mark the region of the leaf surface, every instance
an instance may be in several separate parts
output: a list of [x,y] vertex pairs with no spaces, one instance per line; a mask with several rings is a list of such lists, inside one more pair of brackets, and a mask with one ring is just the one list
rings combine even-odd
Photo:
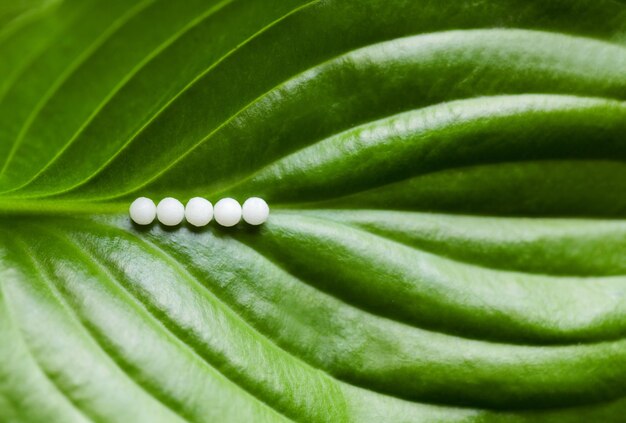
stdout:
[[[626,182],[626,4],[611,0],[496,0],[439,2],[423,0],[113,1],[44,0],[28,2],[0,1],[0,339],[0,418],[1,422],[163,421],[550,422],[621,421],[626,411]],[[269,221],[260,228],[135,227],[127,217],[128,204],[137,196],[190,198],[197,195],[209,198],[263,196],[273,210]]]

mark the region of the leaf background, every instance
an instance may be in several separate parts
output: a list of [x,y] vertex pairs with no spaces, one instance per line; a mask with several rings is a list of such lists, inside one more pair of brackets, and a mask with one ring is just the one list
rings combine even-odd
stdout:
[[[626,412],[625,196],[626,114],[626,10],[623,2],[610,0],[303,1],[25,0],[0,3],[0,422],[216,421],[621,422]],[[261,195],[269,201],[273,216],[263,228],[203,229],[132,226],[127,217],[128,203],[138,195],[181,198]]]

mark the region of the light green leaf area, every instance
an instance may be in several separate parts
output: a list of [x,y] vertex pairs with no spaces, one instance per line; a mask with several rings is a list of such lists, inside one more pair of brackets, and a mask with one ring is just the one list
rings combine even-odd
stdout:
[[[0,0],[0,421],[5,422],[401,422],[624,422],[626,407],[626,2],[613,0],[184,0]],[[197,195],[209,198],[263,196],[273,209],[268,223],[257,229],[243,224],[233,229],[133,225],[126,214],[131,200],[137,196],[190,198]]]

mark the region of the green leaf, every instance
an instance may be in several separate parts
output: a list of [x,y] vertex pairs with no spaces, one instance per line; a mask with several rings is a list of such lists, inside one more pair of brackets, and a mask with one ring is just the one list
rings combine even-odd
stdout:
[[[0,0],[0,422],[254,422],[287,420],[309,422],[622,422],[626,409],[626,3],[615,0],[463,0],[444,2],[421,0],[136,0]],[[203,228],[132,225],[126,211],[137,196],[188,198],[198,195],[209,198],[263,196],[273,211],[263,227]]]

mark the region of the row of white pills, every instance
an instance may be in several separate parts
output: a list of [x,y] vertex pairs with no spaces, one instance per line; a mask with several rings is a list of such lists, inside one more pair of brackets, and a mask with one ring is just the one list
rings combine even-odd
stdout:
[[269,207],[263,199],[256,197],[249,198],[244,202],[243,207],[235,200],[231,198],[224,198],[220,200],[213,206],[210,201],[200,197],[196,197],[189,200],[185,208],[179,200],[169,197],[165,198],[155,205],[151,199],[144,197],[138,197],[131,205],[129,210],[131,220],[140,225],[147,225],[152,223],[156,217],[165,226],[176,226],[182,222],[184,218],[193,226],[200,227],[207,225],[214,217],[217,223],[228,228],[235,225],[242,219],[252,225],[259,225],[265,222],[269,215]]

